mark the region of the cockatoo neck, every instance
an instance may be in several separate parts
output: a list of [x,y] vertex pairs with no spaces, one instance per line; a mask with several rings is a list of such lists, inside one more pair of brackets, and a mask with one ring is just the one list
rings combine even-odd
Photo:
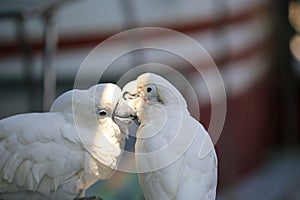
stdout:
[[140,109],[137,110],[137,115],[139,119],[139,120],[142,124],[146,124],[154,120],[160,120],[167,117],[167,114],[163,106],[162,106],[158,104],[151,105],[145,104],[144,108]]
[[152,122],[150,121],[154,121],[158,120],[163,121],[174,116],[183,115],[189,115],[189,113],[187,109],[179,104],[173,104],[163,105],[159,103],[151,105],[148,104],[145,104],[143,108],[138,110],[137,113],[139,120],[142,124],[147,124]]
[[115,159],[120,156],[125,144],[125,139],[126,135],[122,133],[119,127],[115,124],[111,118],[106,119],[101,121],[96,120],[95,118],[91,119],[87,119],[83,120],[72,113],[67,115],[67,120],[73,120],[75,125],[74,135],[80,142],[81,140],[82,147],[86,149],[90,156],[99,162],[113,169],[117,168],[118,159]]

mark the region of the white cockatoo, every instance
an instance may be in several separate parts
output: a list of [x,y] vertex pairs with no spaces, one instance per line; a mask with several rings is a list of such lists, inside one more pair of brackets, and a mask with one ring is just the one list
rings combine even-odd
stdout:
[[33,200],[69,200],[83,196],[86,189],[100,179],[108,179],[116,169],[121,156],[125,141],[127,127],[120,127],[114,122],[112,117],[117,101],[121,94],[121,89],[116,85],[108,83],[95,85],[87,90],[72,90],[65,93],[58,97],[54,102],[49,112],[43,113],[36,113],[20,114],[0,120],[0,199],[7,200],[22,200],[26,199]]
[[[127,118],[136,114],[140,123],[139,127],[136,134],[135,158],[140,184],[146,200],[212,200],[216,198],[217,176],[217,158],[214,147],[209,135],[202,125],[190,115],[185,99],[175,87],[165,79],[155,74],[150,73],[146,73],[139,76],[136,80],[129,83],[123,88],[123,97],[118,104],[121,106],[116,108],[116,115]],[[125,103],[131,108],[125,108]]]

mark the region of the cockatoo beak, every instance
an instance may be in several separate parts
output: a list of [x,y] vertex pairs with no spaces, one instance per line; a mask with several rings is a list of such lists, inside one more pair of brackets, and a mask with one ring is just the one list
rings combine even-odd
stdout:
[[118,124],[128,125],[134,121],[138,120],[137,119],[136,113],[134,109],[130,106],[129,105],[125,98],[120,98],[117,104],[113,113],[113,120]]

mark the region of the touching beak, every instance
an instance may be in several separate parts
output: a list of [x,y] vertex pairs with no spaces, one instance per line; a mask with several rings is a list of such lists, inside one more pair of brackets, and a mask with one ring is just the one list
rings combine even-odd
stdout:
[[113,113],[113,120],[118,124],[128,125],[134,121],[137,121],[137,118],[136,113],[134,109],[128,105],[127,99],[126,98],[125,100],[124,93],[123,98],[120,98],[117,104]]

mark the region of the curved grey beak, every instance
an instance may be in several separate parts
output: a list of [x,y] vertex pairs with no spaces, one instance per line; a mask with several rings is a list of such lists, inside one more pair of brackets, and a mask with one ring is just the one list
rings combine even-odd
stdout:
[[125,125],[123,124],[128,125],[134,121],[137,121],[137,118],[135,110],[128,105],[128,103],[124,97],[125,93],[124,92],[123,98],[120,98],[117,104],[113,113],[113,120],[118,124]]

